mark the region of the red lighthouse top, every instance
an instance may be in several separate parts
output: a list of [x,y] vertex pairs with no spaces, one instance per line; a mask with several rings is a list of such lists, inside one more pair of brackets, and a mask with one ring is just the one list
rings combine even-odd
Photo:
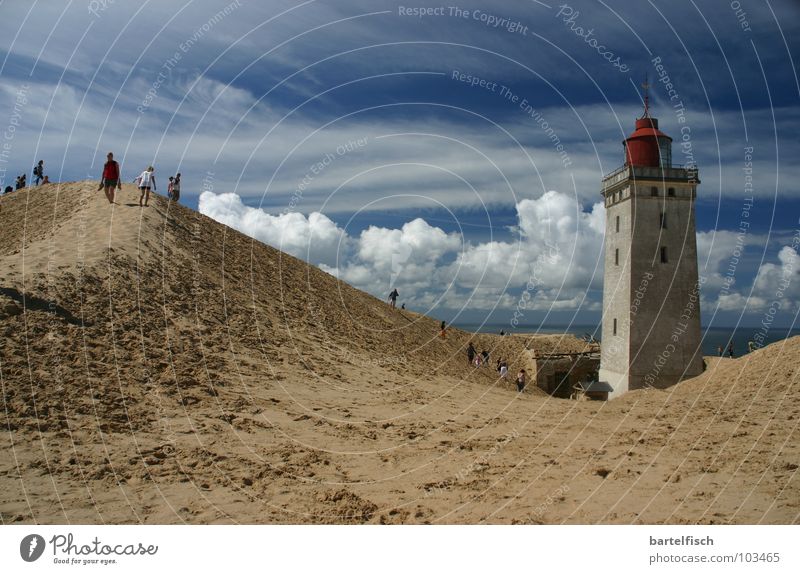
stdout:
[[623,143],[626,151],[626,165],[658,167],[670,167],[671,161],[671,147],[672,139],[658,129],[658,120],[649,116],[649,104],[647,92],[648,84],[645,82],[644,111],[643,117],[636,119],[635,125],[636,129]]

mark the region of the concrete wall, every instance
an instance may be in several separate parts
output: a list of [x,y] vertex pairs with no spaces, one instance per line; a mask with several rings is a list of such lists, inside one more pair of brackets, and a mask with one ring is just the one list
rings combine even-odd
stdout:
[[[700,349],[700,320],[694,202],[697,183],[688,179],[671,181],[621,179],[617,176],[605,182],[606,225],[604,263],[603,313],[600,380],[610,383],[615,389],[609,398],[614,398],[630,390],[650,386],[662,388],[703,372],[703,364]],[[661,262],[662,248],[666,248],[666,262]],[[614,318],[618,329],[614,335]],[[674,169],[673,178],[681,171]]]
[[[614,396],[627,390],[627,377],[629,362],[629,312],[631,296],[630,250],[633,227],[631,191],[630,185],[623,187],[606,198],[606,230],[604,242],[604,276],[601,348],[601,366],[599,374],[600,380],[609,382],[615,389]],[[618,324],[614,335],[614,319]],[[619,217],[619,231],[617,231],[617,217]]]
[[[631,272],[632,294],[630,334],[630,368],[629,389],[651,386],[662,388],[702,372],[702,355],[699,350],[701,337],[694,205],[693,196],[695,184],[691,182],[637,182],[634,186],[633,204],[634,226],[632,236],[632,259]],[[667,263],[661,261],[661,247],[666,247]],[[666,228],[661,226],[661,213],[666,215]],[[653,198],[651,190],[655,185],[659,195]],[[674,197],[670,197],[667,191],[670,187],[676,191]]]

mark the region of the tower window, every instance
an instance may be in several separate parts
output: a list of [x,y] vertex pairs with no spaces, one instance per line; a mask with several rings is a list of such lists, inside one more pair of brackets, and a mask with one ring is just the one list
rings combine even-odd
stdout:
[[675,188],[671,187],[669,188],[668,189],[668,196],[671,197],[675,197]]
[[660,249],[660,257],[661,263],[668,263],[667,247],[663,245]]
[[658,194],[658,189],[656,186],[652,186],[654,187],[651,187],[651,196],[656,197],[658,197],[659,193]]
[[659,216],[660,226],[663,230],[667,228],[667,217],[666,213],[661,212]]
[[617,318],[613,319],[613,335],[617,335]]
[[615,249],[615,265],[619,265],[619,248]]
[[620,217],[618,216],[616,216],[616,232],[618,233],[620,230]]

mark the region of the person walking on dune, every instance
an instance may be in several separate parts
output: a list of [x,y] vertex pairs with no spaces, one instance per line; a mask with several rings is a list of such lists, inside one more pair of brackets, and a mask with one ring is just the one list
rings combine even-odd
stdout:
[[121,190],[121,184],[119,164],[113,159],[113,153],[109,152],[107,155],[107,160],[104,166],[102,175],[100,188],[103,189],[108,200],[112,204],[114,203],[115,195],[115,189]]
[[526,384],[526,373],[525,369],[521,369],[517,376],[517,384],[518,392],[523,392]]
[[38,186],[44,178],[43,169],[43,164],[44,164],[43,160],[39,160],[38,164],[33,168],[33,175],[35,178],[34,185]]
[[446,327],[446,322],[443,320],[440,325],[440,338],[445,339],[447,338]]
[[172,183],[172,192],[171,199],[176,202],[178,202],[180,198],[181,178],[181,173],[177,173]]
[[388,298],[389,298],[392,309],[396,307],[396,301],[399,296],[399,294],[396,288],[394,289],[393,289]]
[[468,361],[470,365],[472,365],[474,361],[477,352],[476,351],[474,347],[472,342],[470,342],[468,346],[467,351]]
[[[139,207],[147,206],[151,189],[156,192],[156,184],[153,166],[149,166],[138,178],[138,184],[140,192]],[[144,205],[141,203],[144,198]]]

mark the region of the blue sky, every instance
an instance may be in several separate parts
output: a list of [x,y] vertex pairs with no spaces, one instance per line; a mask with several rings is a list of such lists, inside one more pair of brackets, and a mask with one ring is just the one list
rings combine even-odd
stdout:
[[[382,299],[395,286],[409,307],[450,320],[508,322],[527,285],[534,285],[524,321],[596,323],[601,313],[603,212],[599,199],[600,178],[623,163],[621,143],[641,113],[641,82],[649,75],[651,108],[663,130],[675,139],[674,163],[682,163],[681,128],[687,125],[692,156],[702,174],[696,210],[704,323],[758,325],[778,300],[774,325],[794,325],[800,296],[797,262],[800,96],[796,67],[800,21],[797,2],[576,1],[566,4],[520,0],[448,4],[375,1],[159,1],[28,2],[0,1],[0,125],[6,145],[0,166],[4,186],[41,158],[53,180],[98,178],[105,152],[113,149],[129,181],[151,162],[160,181],[178,170],[183,173],[183,202],[218,220],[303,258]],[[737,236],[745,197],[743,171],[746,147],[752,147],[754,197],[747,234]],[[653,60],[660,62],[675,90],[672,102]],[[687,123],[679,125],[674,102],[682,102]],[[736,259],[732,286],[723,290],[726,273]]]

